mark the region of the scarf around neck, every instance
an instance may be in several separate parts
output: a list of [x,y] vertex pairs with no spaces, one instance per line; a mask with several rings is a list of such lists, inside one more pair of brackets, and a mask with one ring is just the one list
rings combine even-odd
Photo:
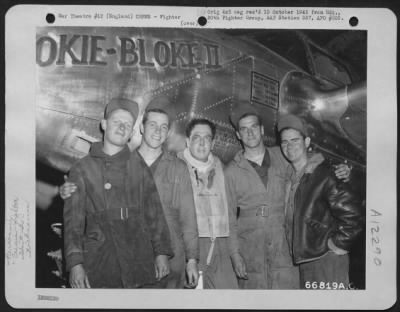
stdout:
[[188,148],[185,148],[184,152],[183,150],[183,155],[184,157],[191,166],[195,168],[200,172],[205,172],[207,171],[213,166],[214,162],[214,156],[210,153],[206,162],[203,162],[196,159],[192,156]]
[[229,222],[228,207],[226,195],[224,172],[221,162],[217,157],[210,155],[206,163],[196,160],[187,148],[182,152],[182,157],[187,163],[192,184],[197,221],[199,237],[209,237],[213,240],[217,237],[229,237]]

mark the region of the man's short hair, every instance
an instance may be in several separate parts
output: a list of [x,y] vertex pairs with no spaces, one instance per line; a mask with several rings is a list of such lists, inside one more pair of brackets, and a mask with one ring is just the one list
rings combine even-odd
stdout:
[[229,118],[232,124],[236,131],[239,131],[239,121],[244,118],[248,116],[256,116],[259,122],[259,126],[263,126],[263,120],[261,115],[259,111],[252,105],[250,105],[250,103],[246,101],[241,101],[237,103],[236,103],[231,112]]
[[260,115],[256,113],[252,112],[247,112],[249,113],[245,113],[238,118],[237,124],[236,126],[238,131],[240,130],[239,128],[239,124],[240,120],[241,120],[247,117],[251,116],[255,116],[257,118],[259,126],[262,126],[262,120]]
[[214,123],[207,119],[203,118],[197,118],[191,120],[186,127],[186,134],[187,138],[190,138],[191,133],[193,129],[196,125],[206,125],[210,127],[212,134],[212,139],[214,139],[216,134],[216,127]]
[[165,110],[158,108],[149,108],[151,109],[146,109],[143,116],[142,121],[142,123],[144,126],[147,121],[149,113],[158,113],[166,115],[168,118],[169,121],[169,116],[167,112]]

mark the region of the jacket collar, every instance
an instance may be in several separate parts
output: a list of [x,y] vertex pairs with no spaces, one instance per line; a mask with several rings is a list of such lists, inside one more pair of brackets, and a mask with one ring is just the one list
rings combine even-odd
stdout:
[[[241,151],[237,152],[233,159],[237,164],[240,167],[244,169],[249,169],[249,165],[252,169],[252,166],[244,155],[244,151],[243,150],[239,150]],[[263,165],[264,163],[268,169],[270,166],[271,161],[270,160],[270,156],[269,152],[267,148],[265,148],[265,152],[263,161]]]
[[314,171],[324,160],[324,158],[322,154],[320,153],[312,153],[314,154],[309,154],[307,163],[304,169],[304,173],[306,174],[310,174],[314,172]]
[[162,156],[161,154],[161,159],[164,160],[173,161],[176,157],[177,156],[172,153],[168,151],[163,151]]
[[126,161],[129,159],[130,155],[130,151],[128,147],[128,145],[125,145],[123,149],[119,152],[113,155],[109,155],[103,152],[103,143],[101,142],[96,142],[92,144],[92,145],[89,153],[92,157],[109,161]]
[[305,178],[303,179],[308,179],[309,175],[313,173],[318,166],[324,161],[324,158],[322,154],[318,153],[310,153],[306,156],[308,157],[307,163],[300,172],[296,172],[293,166],[290,166],[288,178],[293,182],[291,183],[299,183],[300,179]]

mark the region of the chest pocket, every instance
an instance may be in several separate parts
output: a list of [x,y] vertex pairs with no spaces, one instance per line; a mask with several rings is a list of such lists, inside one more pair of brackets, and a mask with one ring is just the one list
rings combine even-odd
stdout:
[[178,192],[179,182],[178,178],[172,169],[173,168],[168,168],[157,181],[157,186],[162,205],[164,209],[165,216],[174,216],[179,214],[176,202],[177,192]]
[[267,191],[267,196],[271,204],[276,205],[283,205],[285,200],[285,193],[287,181],[286,178],[286,174],[280,171],[270,168],[269,173],[269,177]]

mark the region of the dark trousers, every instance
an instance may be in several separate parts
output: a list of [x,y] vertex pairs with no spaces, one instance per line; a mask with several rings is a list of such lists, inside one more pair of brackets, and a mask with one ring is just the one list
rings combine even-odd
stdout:
[[348,255],[337,255],[331,251],[319,259],[301,264],[299,265],[300,273],[300,287],[303,289],[337,289],[337,290],[349,288],[349,259]]

